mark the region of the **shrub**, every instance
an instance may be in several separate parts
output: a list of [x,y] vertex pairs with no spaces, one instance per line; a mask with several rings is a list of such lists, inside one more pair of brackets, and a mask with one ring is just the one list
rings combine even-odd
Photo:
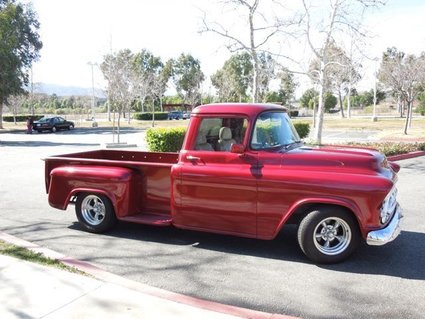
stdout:
[[[144,120],[148,121],[153,119],[152,113],[136,113],[132,116],[137,120]],[[167,120],[168,118],[168,113],[166,112],[155,112],[155,120]]]
[[152,128],[147,131],[146,138],[147,142],[149,151],[158,152],[177,152],[181,149],[186,131],[186,128]]
[[425,143],[400,143],[384,142],[379,143],[349,143],[349,145],[356,146],[372,148],[376,149],[387,156],[397,155],[401,154],[405,154],[411,152],[425,150]]
[[[42,115],[33,115],[35,116],[29,115],[17,115],[16,117],[16,121],[19,122],[26,122],[29,116],[32,116],[33,120],[36,121],[42,118],[44,116]],[[8,122],[12,122],[14,121],[14,117],[12,116],[3,116],[3,121]]]
[[299,135],[302,139],[308,136],[310,132],[310,127],[309,123],[306,123],[301,122],[297,123],[294,123],[294,126]]

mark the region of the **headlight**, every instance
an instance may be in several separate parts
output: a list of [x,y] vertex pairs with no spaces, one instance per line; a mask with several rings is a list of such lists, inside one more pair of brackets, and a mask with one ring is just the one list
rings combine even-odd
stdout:
[[394,211],[397,204],[397,189],[394,187],[388,194],[384,200],[381,207],[380,212],[380,219],[382,224],[385,224],[389,219]]

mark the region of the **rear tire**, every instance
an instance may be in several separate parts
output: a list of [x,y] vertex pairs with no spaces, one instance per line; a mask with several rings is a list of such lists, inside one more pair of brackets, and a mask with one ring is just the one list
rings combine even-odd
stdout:
[[105,232],[113,228],[117,224],[117,219],[112,205],[108,197],[99,194],[83,193],[78,195],[75,208],[78,221],[85,230],[94,233],[100,233]]
[[54,125],[51,130],[52,133],[54,133],[58,130],[57,129]]
[[342,261],[349,257],[356,249],[360,240],[360,235],[357,221],[352,214],[345,210],[337,207],[328,207],[324,206],[308,213],[302,220],[298,229],[298,241],[301,248],[304,253],[308,258],[317,263],[337,263]]

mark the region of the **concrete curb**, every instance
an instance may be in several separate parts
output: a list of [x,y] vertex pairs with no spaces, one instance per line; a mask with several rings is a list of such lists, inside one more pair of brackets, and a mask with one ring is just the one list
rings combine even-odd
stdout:
[[37,253],[40,253],[49,258],[58,260],[68,266],[73,267],[90,275],[100,280],[122,286],[138,292],[171,301],[207,310],[242,318],[265,319],[297,319],[294,317],[278,314],[274,314],[233,306],[218,303],[167,291],[162,289],[153,287],[133,281],[105,271],[87,262],[81,261],[61,254],[52,250],[37,245],[0,231],[0,239],[11,244],[28,249]]
[[388,160],[392,161],[396,161],[413,158],[423,156],[425,156],[425,151],[418,151],[414,152],[410,152],[410,153],[396,155],[388,156]]

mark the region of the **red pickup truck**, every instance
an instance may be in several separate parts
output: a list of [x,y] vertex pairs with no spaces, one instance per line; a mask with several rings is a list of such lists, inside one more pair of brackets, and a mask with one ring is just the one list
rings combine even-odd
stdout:
[[348,257],[362,240],[371,245],[383,245],[395,239],[400,232],[401,210],[397,202],[397,190],[395,186],[399,166],[387,160],[385,156],[373,149],[327,146],[308,147],[303,145],[284,108],[280,106],[267,104],[225,104],[200,105],[192,113],[182,150],[178,153],[161,153],[115,150],[100,150],[55,156],[45,159],[45,181],[49,204],[64,211],[70,203],[74,203],[78,220],[85,230],[98,233],[111,229],[118,220],[160,226],[167,226],[268,240],[274,239],[287,223],[298,224],[298,242],[304,254],[316,263],[332,263],[341,261]]

